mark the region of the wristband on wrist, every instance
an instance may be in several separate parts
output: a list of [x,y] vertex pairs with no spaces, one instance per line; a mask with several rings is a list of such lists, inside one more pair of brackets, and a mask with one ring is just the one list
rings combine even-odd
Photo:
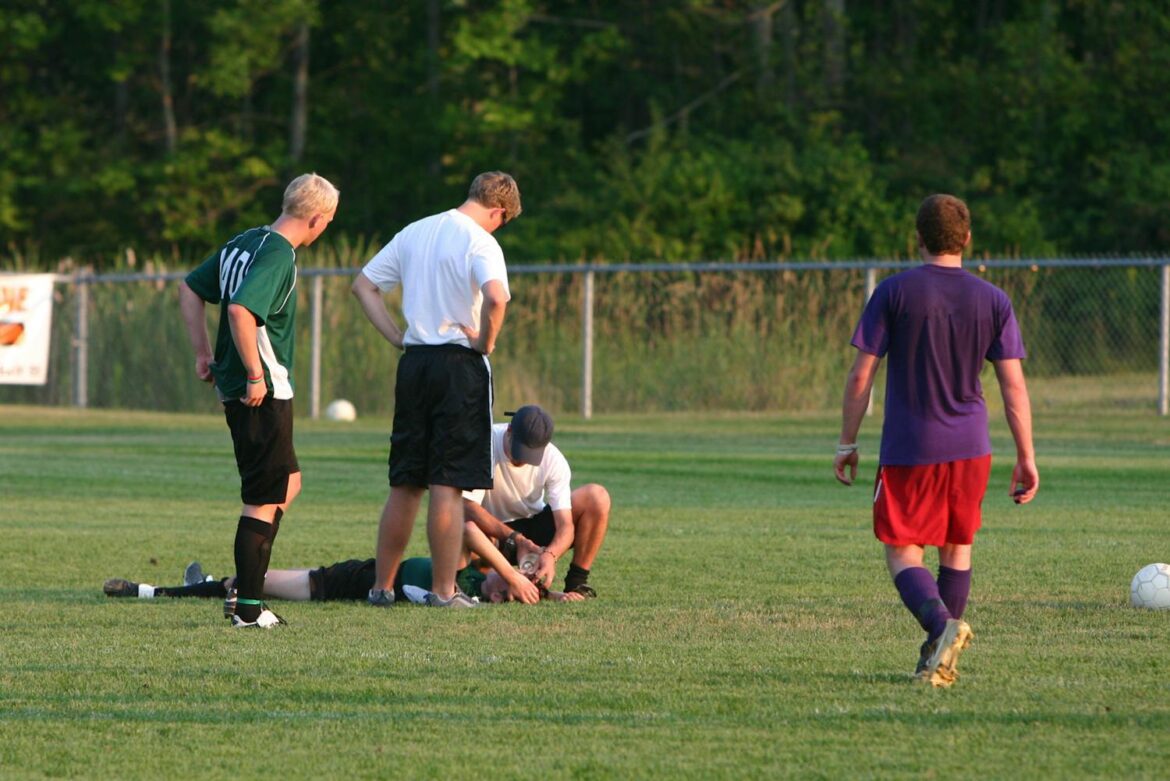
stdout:
[[852,444],[838,443],[836,450],[836,454],[839,456],[843,456],[851,454],[858,450],[858,444]]
[[264,376],[265,375],[261,374],[255,377],[247,377],[246,379],[248,384],[254,384],[262,382],[264,380]]

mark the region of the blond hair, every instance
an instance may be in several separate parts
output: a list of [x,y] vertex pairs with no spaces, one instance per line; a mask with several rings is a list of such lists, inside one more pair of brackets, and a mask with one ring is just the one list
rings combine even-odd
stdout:
[[285,190],[282,205],[282,212],[295,218],[306,219],[318,214],[329,214],[336,209],[339,198],[339,190],[326,179],[314,173],[307,173],[299,176],[292,180]]
[[492,171],[479,174],[470,185],[468,199],[488,208],[503,208],[505,212],[505,222],[509,222],[519,216],[522,211],[519,189],[513,177],[503,171]]

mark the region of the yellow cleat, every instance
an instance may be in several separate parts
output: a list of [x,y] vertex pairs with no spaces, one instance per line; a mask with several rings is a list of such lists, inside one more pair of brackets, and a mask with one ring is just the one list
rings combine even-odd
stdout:
[[957,664],[959,653],[970,645],[974,635],[969,625],[964,621],[957,619],[949,619],[943,633],[931,645],[923,647],[919,665],[914,678],[929,683],[935,688],[949,688],[958,679]]

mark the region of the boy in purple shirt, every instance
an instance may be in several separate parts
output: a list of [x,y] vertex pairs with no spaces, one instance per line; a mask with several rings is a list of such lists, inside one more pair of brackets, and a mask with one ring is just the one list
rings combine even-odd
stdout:
[[[970,242],[970,217],[965,203],[950,195],[930,195],[919,208],[916,223],[919,251],[925,264],[882,281],[866,306],[851,342],[859,352],[845,384],[841,436],[833,466],[838,481],[850,486],[855,478],[859,459],[856,442],[880,359],[888,357],[885,413],[873,509],[875,536],[885,544],[887,567],[902,600],[928,634],[920,650],[916,678],[944,688],[955,682],[957,657],[974,636],[962,617],[970,589],[972,543],[981,522],[981,503],[987,487],[991,455],[987,413],[979,376],[984,359],[993,363],[1017,453],[1011,481],[1012,497],[1020,505],[1032,500],[1040,482],[1033,451],[1030,403],[1021,365],[1025,350],[1011,304],[1004,291],[962,269],[962,251]],[[924,547],[938,547],[940,564],[937,580],[923,565]]]

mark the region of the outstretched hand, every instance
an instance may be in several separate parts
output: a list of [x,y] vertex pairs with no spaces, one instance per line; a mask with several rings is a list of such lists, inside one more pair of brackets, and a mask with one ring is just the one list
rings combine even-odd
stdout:
[[527,604],[537,604],[540,600],[540,592],[536,584],[517,572],[515,577],[508,578],[508,593],[511,600],[517,601]]
[[548,598],[553,601],[560,602],[583,601],[587,598],[585,595],[577,592],[548,591]]

